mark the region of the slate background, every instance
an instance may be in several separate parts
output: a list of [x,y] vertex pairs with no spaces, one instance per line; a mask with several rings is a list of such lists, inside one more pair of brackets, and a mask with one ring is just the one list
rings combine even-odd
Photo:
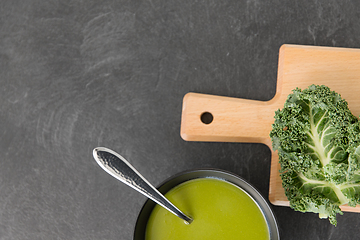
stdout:
[[[179,135],[182,99],[188,91],[267,101],[274,96],[276,87],[278,51],[283,43],[360,48],[360,1],[311,0],[307,1],[263,0],[214,1],[134,0],[87,0],[27,0],[1,0],[0,5],[0,239],[132,239],[134,224],[145,198],[138,193],[117,181],[98,167],[92,156],[92,148],[99,146],[106,146],[121,153],[154,185],[179,172],[195,168],[213,167],[231,171],[245,178],[267,196],[270,166],[270,150],[262,144],[185,142]],[[348,213],[338,217],[338,227],[334,227],[314,214],[302,214],[285,207],[273,206],[279,225],[282,239],[353,239],[359,234],[360,214]]]

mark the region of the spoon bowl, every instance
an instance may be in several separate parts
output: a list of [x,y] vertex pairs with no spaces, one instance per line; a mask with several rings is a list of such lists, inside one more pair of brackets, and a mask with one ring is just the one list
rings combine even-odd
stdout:
[[[157,189],[163,194],[165,194],[172,189],[180,184],[184,183],[191,180],[202,178],[213,178],[225,181],[230,183],[238,187],[248,194],[253,200],[257,205],[261,211],[265,219],[269,232],[269,239],[274,240],[278,240],[280,239],[277,222],[273,213],[268,203],[256,189],[251,185],[240,177],[234,174],[222,170],[214,169],[200,169],[196,170],[193,170],[180,173],[170,178],[160,185]],[[133,240],[145,240],[147,224],[150,216],[156,204],[152,201],[147,200],[143,206],[140,212],[135,226]]]

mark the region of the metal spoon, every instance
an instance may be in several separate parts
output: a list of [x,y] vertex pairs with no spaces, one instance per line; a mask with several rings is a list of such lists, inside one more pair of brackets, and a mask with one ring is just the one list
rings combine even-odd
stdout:
[[112,176],[141,193],[182,219],[189,225],[193,220],[178,209],[142,176],[127,160],[117,153],[109,149],[102,147],[98,147],[93,150],[93,156],[97,163],[108,173]]

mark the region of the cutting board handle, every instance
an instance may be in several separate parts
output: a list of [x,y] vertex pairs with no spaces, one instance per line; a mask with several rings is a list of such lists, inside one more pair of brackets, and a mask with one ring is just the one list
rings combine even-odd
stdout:
[[184,96],[183,103],[181,129],[181,135],[184,140],[189,141],[205,141],[228,142],[244,142],[263,143],[271,146],[269,135],[273,121],[274,111],[278,109],[276,98],[269,101],[262,101],[234,98],[195,93],[188,93]]

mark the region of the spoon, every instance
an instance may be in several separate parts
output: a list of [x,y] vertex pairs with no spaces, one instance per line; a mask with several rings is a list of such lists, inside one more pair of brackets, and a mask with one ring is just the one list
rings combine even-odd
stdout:
[[127,160],[117,153],[109,149],[102,147],[98,147],[93,150],[93,156],[96,161],[100,166],[100,167],[112,176],[141,193],[166,209],[175,215],[179,217],[185,221],[185,223],[190,224],[193,220],[182,212],[167,199],[138,172]]

